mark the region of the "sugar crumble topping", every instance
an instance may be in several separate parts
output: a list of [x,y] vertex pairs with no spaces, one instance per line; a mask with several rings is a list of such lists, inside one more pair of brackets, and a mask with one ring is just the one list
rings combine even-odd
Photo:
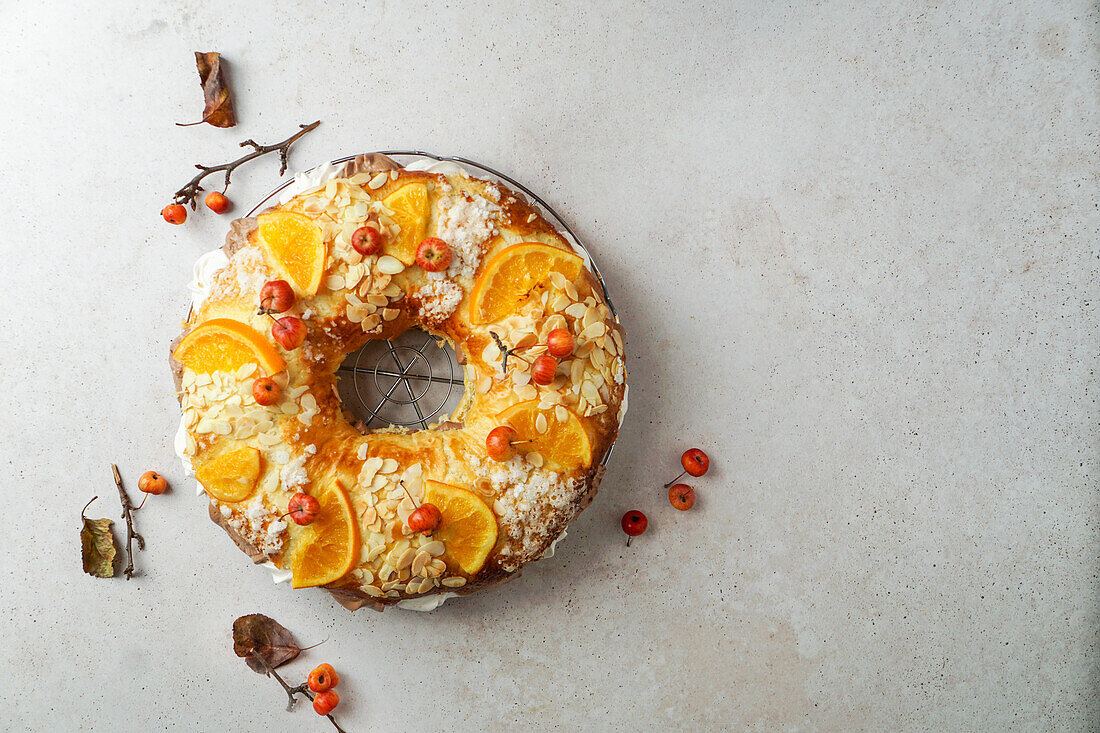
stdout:
[[451,245],[452,261],[447,270],[447,275],[451,277],[461,276],[470,279],[474,279],[483,255],[483,244],[498,232],[495,222],[495,215],[501,209],[483,196],[443,196],[437,203],[439,214],[435,235]]
[[286,522],[280,518],[278,512],[266,505],[262,495],[257,495],[243,507],[243,511],[239,515],[223,505],[220,510],[228,525],[265,555],[271,556],[281,552],[285,540]]
[[452,280],[432,278],[413,294],[412,299],[419,307],[420,317],[431,325],[438,325],[451,316],[463,299],[465,292],[463,288]]
[[[284,490],[291,492],[302,486],[310,483],[310,476],[305,468],[305,464],[309,458],[317,453],[317,448],[313,445],[306,445],[302,454],[287,460],[280,470],[280,479]],[[279,463],[282,456],[278,456],[274,459]]]
[[509,572],[517,568],[538,550],[549,536],[549,526],[555,513],[568,507],[584,486],[583,480],[563,478],[559,473],[537,468],[520,454],[507,461],[498,462],[468,453],[465,458],[477,476],[488,483],[497,498],[492,506],[499,519],[502,533],[508,538],[501,550],[502,567]]

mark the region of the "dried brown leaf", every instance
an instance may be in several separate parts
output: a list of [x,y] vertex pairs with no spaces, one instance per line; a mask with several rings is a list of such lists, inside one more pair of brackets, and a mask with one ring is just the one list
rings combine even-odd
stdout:
[[298,646],[289,630],[271,618],[261,614],[250,614],[234,620],[233,629],[234,651],[236,655],[245,659],[249,667],[258,673],[267,674],[268,670],[264,662],[272,669],[276,668],[296,658],[302,649]]
[[95,577],[106,578],[114,577],[117,549],[114,536],[112,531],[113,521],[105,518],[97,519],[87,519],[82,511],[81,517],[82,523],[81,538],[83,571]]
[[204,95],[205,104],[202,121],[217,127],[226,128],[235,126],[236,122],[232,99],[219,52],[195,52],[196,63]]

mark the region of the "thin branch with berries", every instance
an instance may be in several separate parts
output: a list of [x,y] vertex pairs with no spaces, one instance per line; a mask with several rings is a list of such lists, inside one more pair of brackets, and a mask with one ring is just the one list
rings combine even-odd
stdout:
[[136,538],[138,545],[138,550],[145,551],[145,539],[133,529],[133,514],[136,510],[125,490],[119,470],[116,464],[111,464],[113,475],[120,497],[123,510],[122,517],[126,521],[127,529],[127,536],[126,543],[128,563],[123,572],[128,580],[133,576],[134,568],[132,543]]
[[173,195],[173,202],[183,205],[189,204],[194,211],[196,207],[196,198],[203,189],[201,185],[202,180],[213,173],[225,171],[223,193],[228,188],[233,171],[241,165],[269,153],[278,151],[280,162],[280,176],[286,172],[288,165],[288,156],[290,148],[299,138],[316,128],[320,124],[320,120],[308,125],[299,125],[299,131],[285,140],[271,145],[261,145],[250,139],[241,142],[240,147],[253,147],[251,152],[234,161],[214,166],[195,165],[201,172]]
[[[308,682],[293,687],[289,685],[267,661],[261,654],[252,654],[252,658],[259,661],[269,675],[273,676],[282,687],[288,697],[287,712],[292,712],[298,700],[295,696],[300,694],[312,701],[316,698],[317,694],[312,692]],[[339,733],[348,733],[336,721],[331,713],[326,713],[325,717],[329,719]]]
[[498,334],[494,331],[490,331],[489,333],[500,352],[502,356],[502,372],[507,375],[508,367],[508,361],[509,357],[514,356],[522,360],[526,363],[526,359],[517,353],[522,349],[518,346],[511,349],[507,348]]

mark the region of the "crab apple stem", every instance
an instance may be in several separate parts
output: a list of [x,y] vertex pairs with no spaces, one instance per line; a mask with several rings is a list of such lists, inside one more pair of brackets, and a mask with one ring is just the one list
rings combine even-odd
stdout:
[[403,481],[400,481],[399,483],[401,487],[405,492],[408,497],[413,504],[415,508],[419,508],[420,505],[417,502],[417,501],[411,494],[408,490]]
[[147,499],[149,495],[147,492],[138,506],[134,508],[134,511],[137,511],[141,509]]
[[632,535],[628,535],[628,538],[626,544],[629,548],[632,539]]
[[533,442],[533,439],[524,439],[526,440],[512,441],[508,444],[514,446],[517,445],[522,444],[529,443]]
[[684,470],[672,480],[664,485],[664,488],[669,488],[679,480],[683,476],[688,472]]

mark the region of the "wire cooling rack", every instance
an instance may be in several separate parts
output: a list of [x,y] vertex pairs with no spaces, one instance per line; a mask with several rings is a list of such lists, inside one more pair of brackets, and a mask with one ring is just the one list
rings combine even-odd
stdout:
[[[348,397],[355,397],[354,411],[366,428],[392,426],[429,428],[429,421],[443,413],[449,415],[459,404],[463,395],[462,370],[453,352],[443,340],[422,331],[411,330],[396,339],[372,340],[359,350],[349,355],[339,370],[353,377],[340,383],[341,396],[348,405]],[[481,163],[458,156],[443,156],[417,150],[387,150],[376,152],[392,158],[401,165],[424,159],[452,163],[483,173],[523,193],[564,231],[570,244],[585,257],[586,263],[596,278],[613,316],[618,323],[618,315],[601,274],[590,253],[570,226],[544,199],[510,176]],[[251,216],[294,182],[292,178],[281,184],[256,204],[246,216]],[[332,160],[330,164],[337,165],[353,161],[357,156],[352,155]],[[600,461],[605,464],[611,452],[610,446]]]

